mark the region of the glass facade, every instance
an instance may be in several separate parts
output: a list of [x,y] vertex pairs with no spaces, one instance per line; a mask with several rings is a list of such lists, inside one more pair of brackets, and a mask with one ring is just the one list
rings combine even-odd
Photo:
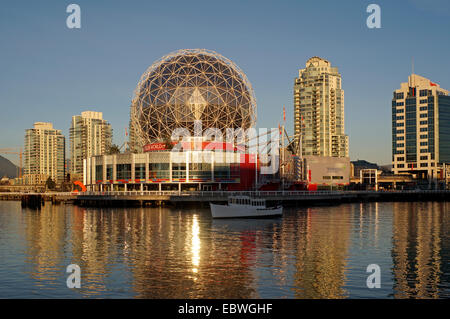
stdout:
[[397,154],[397,147],[396,143],[397,139],[397,132],[398,134],[396,119],[396,112],[397,114],[395,95],[396,95],[394,92],[394,98],[392,101],[392,161],[394,161],[394,155]]
[[145,164],[143,163],[139,163],[135,164],[135,179],[144,179],[146,178],[145,173]]
[[217,179],[226,179],[230,178],[230,170],[228,165],[227,164],[219,163],[215,163],[214,170],[214,178]]
[[124,180],[131,179],[131,164],[117,164],[116,167],[116,179],[119,180]]
[[195,180],[202,180],[206,179],[207,180],[211,180],[212,176],[211,175],[211,164],[209,163],[189,163],[189,178]]
[[108,164],[106,170],[107,180],[113,180],[113,166],[112,164]]
[[439,162],[444,163],[450,163],[450,96],[445,96],[441,95],[438,96],[439,118]]
[[96,180],[103,180],[103,165],[96,165],[95,176]]
[[[100,190],[99,184],[127,184],[126,188],[122,186],[113,189],[127,189],[133,191],[140,189],[149,190],[159,189],[157,185],[148,185],[161,183],[166,185],[166,189],[172,190],[179,187],[178,183],[204,184],[208,187],[222,188],[219,184],[240,183],[242,178],[241,174],[245,174],[250,180],[254,182],[255,164],[249,157],[245,156],[245,161],[241,163],[243,158],[240,154],[220,152],[213,154],[207,152],[200,158],[203,162],[194,159],[193,153],[187,153],[183,156],[184,162],[180,162],[169,151],[165,152],[156,152],[149,154],[120,154],[96,156],[86,161],[86,168],[87,172],[85,185],[95,185],[95,190]],[[200,185],[190,185],[190,187],[201,189]],[[114,188],[109,186],[108,190]]]
[[[392,125],[393,173],[398,174],[403,172],[416,173],[412,170],[418,170],[417,178],[435,178],[440,175],[441,163],[450,162],[450,99],[449,92],[440,88],[438,84],[413,73],[408,79],[408,82],[401,83],[400,89],[395,91],[392,101]],[[402,154],[400,158],[395,154]]]
[[434,109],[434,98],[435,97],[431,96],[428,99],[428,148],[428,152],[431,153],[431,159],[434,160],[435,158],[435,131],[434,127],[435,123],[434,118],[435,118]]
[[416,112],[416,98],[407,98],[405,101],[406,124],[405,128],[406,134],[406,142],[405,140],[406,148],[406,162],[415,162],[417,159],[417,140],[416,131],[417,127]]
[[169,179],[170,177],[170,170],[169,163],[150,163],[149,166],[149,178],[152,179]]
[[185,179],[186,177],[186,164],[184,163],[173,163],[172,166],[172,178],[176,180],[177,179]]

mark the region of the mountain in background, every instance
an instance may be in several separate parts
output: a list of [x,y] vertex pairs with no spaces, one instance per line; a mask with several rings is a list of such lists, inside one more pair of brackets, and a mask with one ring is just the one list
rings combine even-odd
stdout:
[[0,155],[0,178],[6,176],[10,178],[14,178],[18,176],[17,175],[18,170],[17,166],[12,163],[11,161],[4,157]]

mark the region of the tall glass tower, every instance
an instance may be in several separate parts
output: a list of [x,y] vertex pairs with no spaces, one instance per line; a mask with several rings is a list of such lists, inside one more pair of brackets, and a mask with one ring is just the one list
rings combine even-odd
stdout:
[[428,79],[412,73],[407,83],[401,83],[400,89],[394,91],[392,102],[392,154],[393,170],[395,174],[408,173],[418,174],[417,178],[436,178],[440,167],[445,163],[450,163],[450,100],[449,91],[443,89],[437,84],[432,82]]
[[345,133],[344,120],[344,91],[341,87],[341,77],[337,67],[332,67],[329,61],[318,57],[312,57],[306,63],[306,68],[299,70],[299,77],[295,79],[294,90],[294,127],[297,140],[301,145],[301,149],[302,155],[310,155],[340,157],[348,157],[348,137]]

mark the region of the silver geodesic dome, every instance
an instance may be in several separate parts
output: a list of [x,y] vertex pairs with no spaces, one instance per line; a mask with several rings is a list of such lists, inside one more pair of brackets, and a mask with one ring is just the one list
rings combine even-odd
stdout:
[[217,128],[223,131],[227,128],[239,128],[246,129],[254,126],[256,119],[256,102],[250,82],[240,68],[227,58],[213,51],[202,49],[185,49],[168,54],[150,66],[142,76],[136,88],[132,102],[130,124],[131,141],[135,149],[139,149],[146,144],[166,140],[171,136],[174,129],[179,128],[187,128],[193,135],[194,129],[194,121],[201,120],[203,130],[210,128]]

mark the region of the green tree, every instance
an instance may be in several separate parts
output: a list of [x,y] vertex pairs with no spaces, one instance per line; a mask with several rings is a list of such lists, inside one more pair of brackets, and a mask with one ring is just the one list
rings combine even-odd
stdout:
[[173,147],[172,141],[170,137],[167,137],[164,139],[165,147],[167,150],[171,150]]
[[109,155],[118,154],[120,153],[120,149],[118,145],[114,144],[113,144],[109,147],[108,154]]
[[46,188],[50,190],[54,190],[56,187],[56,183],[50,178],[52,177],[48,177],[47,181],[46,182]]

